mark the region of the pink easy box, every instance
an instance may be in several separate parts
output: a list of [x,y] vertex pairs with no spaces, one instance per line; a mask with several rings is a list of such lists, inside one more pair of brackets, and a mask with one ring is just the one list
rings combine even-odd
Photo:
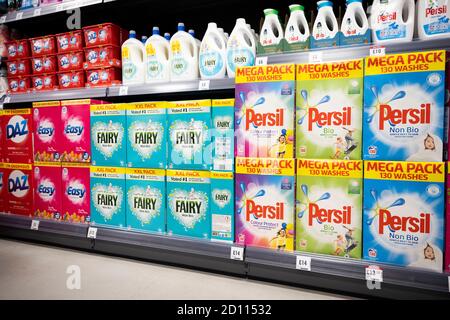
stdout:
[[68,163],[64,162],[62,165],[62,181],[63,193],[62,197],[63,213],[63,221],[87,223],[90,222],[90,165],[87,163]]
[[61,220],[62,200],[61,193],[62,195],[61,180],[61,166],[59,163],[45,162],[38,162],[34,161],[33,170],[35,184],[34,195],[34,203],[33,208],[35,217],[58,220]]
[[45,102],[33,102],[33,120],[35,124],[33,133],[34,143],[34,161],[56,162],[61,162],[62,140],[61,104],[60,101],[47,101]]

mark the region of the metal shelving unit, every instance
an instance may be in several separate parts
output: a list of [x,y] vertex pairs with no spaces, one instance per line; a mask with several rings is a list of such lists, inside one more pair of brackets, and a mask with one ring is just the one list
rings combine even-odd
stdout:
[[106,97],[107,93],[107,88],[82,88],[80,89],[70,89],[38,92],[18,94],[13,94],[5,97],[3,104],[9,104],[26,103],[42,101],[63,100],[73,99],[96,98],[101,98]]

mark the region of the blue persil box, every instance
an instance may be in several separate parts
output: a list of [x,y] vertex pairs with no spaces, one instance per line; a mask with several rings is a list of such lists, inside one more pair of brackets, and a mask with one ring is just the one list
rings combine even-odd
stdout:
[[365,62],[363,134],[363,160],[424,161],[431,161],[440,162],[443,158],[444,130],[445,63],[445,51],[432,51],[367,57]]
[[234,171],[234,99],[219,99],[217,100],[212,100],[212,127],[213,131],[212,135],[213,151],[213,170],[228,171]]
[[234,239],[234,176],[233,172],[213,171],[211,173],[211,220],[212,224],[211,231],[211,239],[215,241],[223,241],[232,243]]
[[363,244],[363,258],[367,260],[415,268],[428,269],[433,271],[442,272],[444,247],[445,193],[444,179],[445,175],[445,166],[443,162],[400,162],[364,161],[364,185]]

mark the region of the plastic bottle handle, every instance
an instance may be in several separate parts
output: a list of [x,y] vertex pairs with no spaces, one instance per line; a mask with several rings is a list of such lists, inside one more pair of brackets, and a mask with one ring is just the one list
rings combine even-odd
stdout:
[[[407,24],[411,23],[411,19],[415,19],[415,5],[414,0],[405,0],[402,7],[402,12],[405,5],[408,5],[408,17],[406,21],[403,22],[406,24]],[[403,13],[402,15],[402,21],[403,19]]]

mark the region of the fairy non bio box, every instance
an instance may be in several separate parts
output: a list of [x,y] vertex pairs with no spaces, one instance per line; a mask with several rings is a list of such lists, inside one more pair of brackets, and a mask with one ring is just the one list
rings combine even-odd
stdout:
[[297,166],[296,240],[296,250],[301,251],[339,256],[349,258],[361,259],[362,245],[362,225],[363,165],[361,160],[315,160],[297,159]]
[[444,186],[445,166],[443,162],[402,162],[364,161],[364,192],[363,239],[363,258],[367,260],[410,267],[421,268],[442,272],[444,244],[444,214],[445,192]]
[[3,140],[3,148],[4,162],[13,163],[32,163],[33,159],[33,139],[32,135],[33,131],[33,125],[32,108],[25,108],[23,109],[11,109],[3,110],[2,124]]
[[126,168],[126,188],[127,192],[126,213],[126,220],[128,228],[162,233],[165,233],[166,221],[166,193],[165,170],[161,169]]
[[125,199],[126,195],[125,172],[125,168],[117,167],[97,167],[91,166],[90,171],[91,176],[90,180],[91,196],[91,224],[105,225],[119,227],[126,227],[126,216]]
[[29,216],[33,216],[33,172],[31,164],[11,163],[4,163],[5,168],[4,173],[6,177],[7,188],[6,205],[6,212],[16,214]]
[[219,99],[215,100],[212,100],[212,125],[213,131],[212,135],[213,151],[213,170],[230,171],[234,171],[234,99]]
[[295,159],[259,158],[236,158],[235,201],[235,242],[239,244],[271,248],[283,251],[292,251],[294,247],[295,183]]
[[295,108],[295,64],[287,65],[272,65],[238,68],[236,72],[235,103],[235,111],[236,157],[281,158],[294,158]]
[[141,103],[131,103],[127,104],[127,161],[127,166],[135,168],[160,168],[165,169],[167,166],[167,139],[168,135],[167,130],[167,102],[143,102]]
[[127,162],[126,155],[127,144],[126,133],[126,104],[101,104],[97,105],[91,105],[90,109],[92,158],[92,166],[100,166],[125,167]]
[[319,64],[297,64],[296,133],[296,158],[319,159],[356,160],[361,159],[362,129],[363,89],[364,63],[362,59]]
[[61,163],[43,162],[39,162],[35,161],[33,167],[35,189],[34,187],[34,216],[40,218],[58,220],[62,219],[62,202],[61,169]]
[[364,93],[364,107],[363,156],[364,160],[421,161],[441,162],[443,158],[444,124],[445,65],[445,51],[429,51],[379,56],[366,57],[365,64]]
[[218,171],[211,171],[211,224],[211,239],[215,241],[234,242],[234,172]]
[[211,100],[201,100],[183,101],[169,102],[168,109],[168,127],[169,131],[168,148],[168,167],[171,169],[196,170],[210,170],[212,161],[211,157],[212,151],[210,130],[211,128]]
[[90,218],[90,164],[84,163],[62,162],[62,187],[63,191],[62,198],[62,220],[64,221],[78,223],[89,223],[91,219]]
[[176,235],[187,236],[206,239],[210,239],[211,231],[211,216],[210,212],[211,208],[210,193],[211,193],[210,180],[210,172],[206,171],[176,170],[167,170],[167,233],[170,235]]
[[33,132],[34,146],[34,161],[55,162],[60,162],[62,153],[62,139],[63,131],[61,117],[61,101],[48,101],[46,102],[33,102],[33,114],[34,128]]

